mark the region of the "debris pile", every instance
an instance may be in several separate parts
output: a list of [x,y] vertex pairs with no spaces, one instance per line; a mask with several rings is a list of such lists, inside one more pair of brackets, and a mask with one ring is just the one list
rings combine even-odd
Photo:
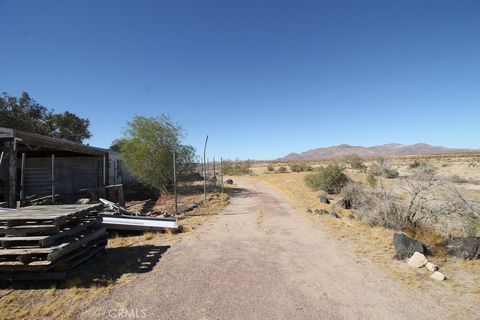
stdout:
[[103,209],[103,204],[91,204],[87,205],[56,205],[23,207],[19,209],[0,209],[0,281],[27,280],[65,280],[66,272],[104,249],[107,243],[107,232],[98,213]]

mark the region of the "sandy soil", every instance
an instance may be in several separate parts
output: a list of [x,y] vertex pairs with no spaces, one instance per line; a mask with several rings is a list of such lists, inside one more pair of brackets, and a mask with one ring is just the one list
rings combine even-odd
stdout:
[[151,271],[138,275],[131,281],[112,290],[108,296],[98,299],[89,309],[75,315],[79,319],[100,319],[118,318],[128,312],[131,318],[162,319],[407,319],[415,318],[444,319],[449,314],[429,298],[425,293],[407,289],[366,260],[359,260],[346,245],[331,238],[327,231],[313,225],[307,217],[297,211],[278,194],[263,182],[237,179],[239,192],[232,197],[230,205],[219,215],[215,216],[196,230],[185,234],[180,242],[172,245],[161,257],[156,265]]

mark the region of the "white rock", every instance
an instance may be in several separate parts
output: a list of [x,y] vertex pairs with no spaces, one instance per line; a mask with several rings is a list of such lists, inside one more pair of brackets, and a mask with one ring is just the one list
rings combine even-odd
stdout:
[[430,277],[431,278],[438,281],[443,281],[445,279],[445,275],[444,275],[440,272],[439,271],[435,271]]
[[438,270],[438,266],[430,262],[427,262],[425,265],[425,266],[430,272],[434,272]]
[[408,259],[407,264],[412,267],[417,268],[423,267],[428,261],[424,255],[418,252],[416,252]]

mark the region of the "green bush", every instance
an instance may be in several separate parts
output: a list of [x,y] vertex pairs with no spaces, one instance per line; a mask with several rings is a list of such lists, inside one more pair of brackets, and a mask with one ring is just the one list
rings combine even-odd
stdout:
[[354,155],[349,155],[344,158],[344,162],[348,165],[353,169],[361,171],[365,171],[367,168],[362,159],[358,155],[352,154]]
[[250,169],[251,165],[251,161],[247,160],[248,161],[241,161],[237,162],[229,161],[225,161],[223,165],[223,173],[226,175],[247,175],[253,173]]
[[377,180],[375,176],[372,172],[369,172],[367,176],[367,182],[370,187],[375,188],[377,184]]
[[317,172],[309,175],[305,177],[305,182],[307,186],[315,190],[322,190],[330,194],[339,193],[342,189],[350,180],[347,175],[344,174],[344,168],[336,164],[321,168],[319,168]]
[[301,172],[310,171],[313,169],[309,166],[308,166],[304,163],[299,163],[301,164],[296,163],[291,165],[290,166],[290,170],[293,172]]
[[279,167],[281,168],[278,168],[277,172],[280,173],[285,173],[287,172],[287,168],[283,166]]

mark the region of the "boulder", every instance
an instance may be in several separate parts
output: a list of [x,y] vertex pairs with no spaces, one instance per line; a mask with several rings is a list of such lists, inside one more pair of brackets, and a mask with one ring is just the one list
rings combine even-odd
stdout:
[[424,255],[418,252],[416,252],[408,259],[407,264],[412,267],[417,268],[423,267],[428,261]]
[[329,213],[329,215],[337,219],[342,218],[335,212],[333,211]]
[[225,183],[228,184],[233,184],[233,180],[232,179],[228,179],[228,181],[227,179]]
[[430,272],[434,272],[438,270],[438,266],[430,262],[427,262],[425,265],[426,269],[430,271]]
[[342,199],[338,201],[337,200],[336,205],[339,206],[340,208],[347,209],[351,209],[351,201],[346,199]]
[[418,252],[422,254],[427,254],[426,247],[420,242],[416,240],[410,238],[404,234],[396,233],[393,236],[393,244],[395,248],[396,252],[396,258],[400,260],[406,259],[412,256],[414,252]]
[[320,202],[326,204],[330,204],[330,202],[328,198],[326,196],[323,195],[319,196],[319,198]]
[[438,281],[442,281],[445,280],[446,276],[441,273],[442,272],[436,271],[429,277],[431,278]]
[[472,260],[473,259],[480,259],[480,237],[467,237],[465,238],[453,238],[447,241],[446,247],[448,254],[449,254],[466,259]]

